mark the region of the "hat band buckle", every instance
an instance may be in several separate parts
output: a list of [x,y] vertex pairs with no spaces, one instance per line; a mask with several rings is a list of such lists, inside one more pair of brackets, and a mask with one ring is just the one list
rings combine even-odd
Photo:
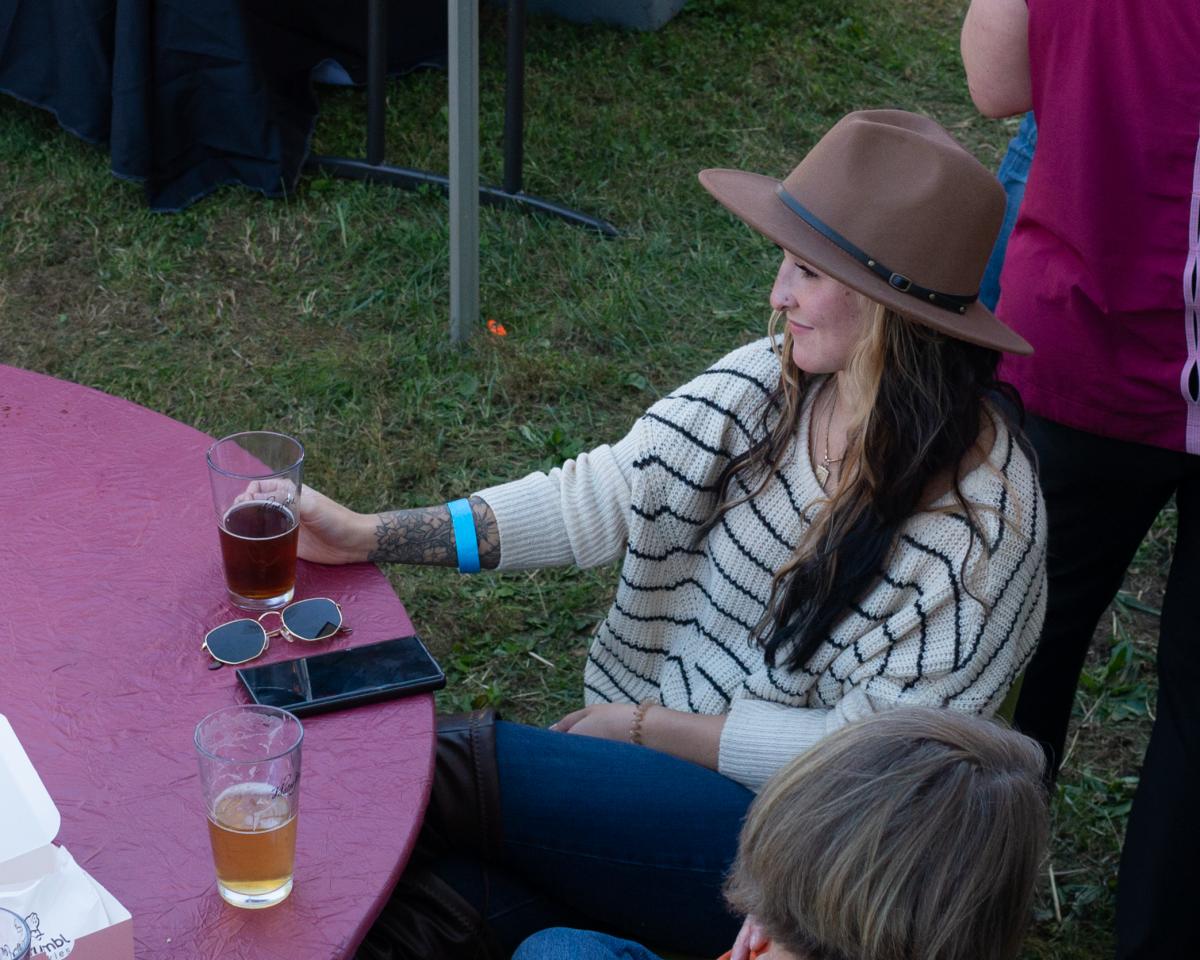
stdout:
[[863,251],[822,221],[806,208],[780,183],[775,191],[787,208],[829,241],[880,277],[894,289],[948,311],[964,314],[969,306],[977,300],[979,294],[963,295],[949,294],[921,286],[906,276],[890,269]]

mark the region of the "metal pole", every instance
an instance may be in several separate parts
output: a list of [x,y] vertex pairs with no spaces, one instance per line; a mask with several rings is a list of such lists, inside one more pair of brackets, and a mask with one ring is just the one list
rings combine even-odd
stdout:
[[516,194],[522,190],[523,144],[525,16],[526,0],[509,0],[507,30],[506,75],[506,102],[505,109],[503,187],[505,193]]
[[479,325],[479,176],[478,129],[478,0],[452,0],[448,5],[449,49],[449,129],[450,280],[450,333],[452,342],[464,342]]
[[387,58],[387,21],[386,0],[368,0],[367,50],[368,137],[367,154],[368,164],[379,165],[383,163],[384,147]]

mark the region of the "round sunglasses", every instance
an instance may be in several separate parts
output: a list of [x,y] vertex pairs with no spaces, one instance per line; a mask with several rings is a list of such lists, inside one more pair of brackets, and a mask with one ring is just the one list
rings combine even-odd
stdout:
[[[272,636],[282,635],[289,643],[297,640],[312,642],[328,639],[340,632],[349,633],[352,629],[344,625],[340,606],[333,600],[326,598],[312,598],[290,604],[279,611],[267,611],[256,619],[244,618],[223,624],[207,632],[201,647],[214,659],[213,670],[223,664],[240,665],[265,654]],[[268,631],[261,621],[268,616],[280,616],[280,626]]]

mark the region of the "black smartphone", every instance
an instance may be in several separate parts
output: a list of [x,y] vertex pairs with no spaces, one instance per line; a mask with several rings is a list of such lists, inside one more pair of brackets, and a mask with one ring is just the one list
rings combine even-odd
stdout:
[[255,703],[279,707],[300,716],[442,688],[446,683],[445,674],[416,635],[341,650],[329,651],[291,660],[237,669],[236,674]]

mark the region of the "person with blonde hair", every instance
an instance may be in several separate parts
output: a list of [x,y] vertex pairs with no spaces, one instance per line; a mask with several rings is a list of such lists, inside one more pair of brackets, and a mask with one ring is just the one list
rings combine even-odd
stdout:
[[[754,956],[771,960],[1014,960],[1029,921],[1034,885],[1048,834],[1047,798],[1042,781],[1043,755],[1036,742],[997,724],[948,711],[902,707],[856,722],[834,733],[772,777],[749,809],[726,892],[729,905],[748,918],[731,953],[733,960]],[[516,952],[512,960],[655,960],[656,954],[637,944],[593,932],[556,928],[532,936]]]
[[730,942],[732,919],[721,912],[721,884],[753,793],[778,769],[853,719],[906,704],[983,714],[995,712],[1032,652],[1044,609],[1042,505],[1018,417],[995,373],[1001,352],[1030,348],[977,301],[978,284],[1004,213],[1004,193],[994,177],[932,119],[893,109],[855,112],[836,123],[784,180],[737,170],[705,170],[699,181],[719,202],[783,250],[769,298],[778,331],[740,347],[652,406],[616,444],[598,446],[563,465],[438,506],[363,515],[309,490],[301,498],[299,555],[318,562],[393,561],[503,570],[623,562],[613,605],[593,637],[583,675],[584,704],[545,730],[481,715],[442,722],[433,792],[420,847],[377,926],[381,956],[500,956],[537,929],[580,918],[702,955]]

